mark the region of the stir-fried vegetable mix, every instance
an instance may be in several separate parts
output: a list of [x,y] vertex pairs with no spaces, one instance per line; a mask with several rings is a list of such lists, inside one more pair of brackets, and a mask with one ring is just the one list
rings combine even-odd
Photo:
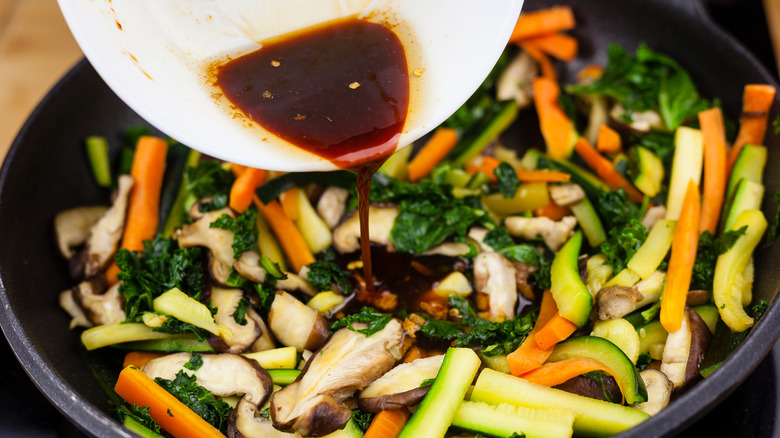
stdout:
[[[164,431],[176,436],[299,436],[434,437],[450,433],[505,437],[611,435],[632,427],[665,408],[672,398],[714,371],[764,312],[767,303],[752,300],[753,254],[769,226],[761,209],[767,150],[762,145],[775,89],[766,85],[746,85],[738,134],[733,139],[716,96],[703,96],[682,64],[643,44],[632,53],[617,45],[607,47],[608,64],[582,69],[575,84],[558,84],[553,57],[563,62],[576,58],[577,40],[563,33],[575,25],[571,9],[559,7],[521,15],[509,46],[479,90],[420,146],[397,151],[374,176],[369,213],[374,278],[363,278],[354,176],[349,172],[283,174],[206,159],[178,144],[132,130],[132,147],[122,147],[120,163],[108,163],[105,141],[90,136],[87,145],[98,184],[118,190],[111,207],[78,207],[57,216],[58,241],[78,285],[60,294],[60,304],[84,330],[81,339],[87,349],[105,348],[127,356],[115,390],[129,404],[118,407],[117,418],[130,429],[153,437]],[[538,116],[543,143],[521,152],[502,134],[518,117]],[[763,245],[773,244],[776,219]]]

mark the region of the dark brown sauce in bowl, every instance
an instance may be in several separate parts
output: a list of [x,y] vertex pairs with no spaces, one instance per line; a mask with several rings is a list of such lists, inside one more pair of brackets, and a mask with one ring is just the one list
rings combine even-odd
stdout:
[[368,196],[372,175],[395,150],[406,120],[409,104],[409,82],[406,56],[400,40],[391,30],[379,24],[354,18],[332,22],[268,42],[261,49],[230,61],[218,68],[216,84],[228,100],[251,119],[282,139],[324,158],[342,168],[356,171],[364,271],[368,290],[373,289],[368,231]]

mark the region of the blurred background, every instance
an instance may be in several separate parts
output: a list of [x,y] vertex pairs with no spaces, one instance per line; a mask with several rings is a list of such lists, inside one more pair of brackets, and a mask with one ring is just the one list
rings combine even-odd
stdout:
[[[59,11],[56,0],[0,0],[0,163],[5,156],[16,134],[30,113],[53,85],[83,56],[71,35]],[[699,437],[711,431],[711,436],[750,437],[780,437],[778,408],[780,347],[776,347],[773,352],[735,393],[698,423],[695,427]],[[18,364],[10,349],[3,338],[0,342],[0,364],[11,374],[5,374],[0,389],[0,437],[82,437],[82,433],[55,410],[37,390]],[[780,57],[780,0],[678,0],[683,1],[704,1],[711,17],[752,51],[777,78],[777,61]],[[534,0],[525,0],[530,5]]]

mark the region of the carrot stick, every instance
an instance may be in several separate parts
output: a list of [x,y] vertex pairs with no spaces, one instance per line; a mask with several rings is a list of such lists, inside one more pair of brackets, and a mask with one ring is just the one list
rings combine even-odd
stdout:
[[558,343],[568,338],[577,329],[577,325],[571,322],[556,312],[556,315],[535,334],[535,339],[538,347],[543,350],[551,349],[553,347]]
[[500,164],[500,161],[493,157],[487,156],[482,156],[480,164],[467,164],[465,168],[466,172],[472,175],[478,173],[476,172],[481,172],[487,176],[492,182],[496,182],[497,178],[495,175],[495,171],[496,167]]
[[266,205],[255,195],[253,198],[255,204],[270,226],[280,243],[295,272],[299,272],[302,267],[314,262],[314,256],[296,226],[285,213],[279,203],[275,200]]
[[578,50],[578,42],[576,38],[560,33],[555,33],[522,40],[535,46],[543,52],[557,59],[565,61],[571,61],[576,57]]
[[[138,139],[131,169],[131,175],[134,181],[129,200],[121,247],[131,251],[139,251],[143,249],[143,241],[153,239],[158,227],[160,198],[168,146],[166,141],[160,138],[151,136],[143,136]],[[107,281],[111,285],[116,284],[119,268],[113,263],[106,272]]]
[[238,213],[242,213],[248,209],[252,202],[252,198],[256,189],[263,183],[266,175],[266,170],[251,168],[246,168],[238,174],[231,188],[230,197],[230,207]]
[[280,197],[280,204],[282,208],[287,216],[291,221],[295,221],[299,218],[298,197],[298,187],[294,186],[285,191]]
[[237,178],[249,168],[246,166],[234,163],[231,163],[230,168],[233,173]]
[[142,407],[149,406],[149,414],[163,429],[175,437],[204,437],[225,438],[222,433],[161,387],[139,369],[132,367],[126,367],[121,371],[114,389],[116,393],[129,403]]
[[524,41],[520,41],[516,43],[531,56],[535,60],[539,63],[543,77],[547,78],[553,81],[557,81],[557,73],[552,63],[542,50],[531,42]]
[[632,202],[642,202],[643,196],[638,190],[615,169],[613,164],[605,158],[591,145],[581,136],[576,143],[574,148],[580,156],[590,168],[594,170],[603,181],[613,189],[624,189]]
[[139,351],[131,351],[126,354],[124,360],[123,364],[123,368],[130,366],[134,366],[139,369],[143,367],[149,361],[166,355],[166,353],[155,352]]
[[569,6],[558,6],[542,10],[526,13],[520,15],[510,38],[511,43],[519,40],[562,31],[572,29],[576,24],[573,12]]
[[700,204],[700,198],[697,185],[691,180],[687,188],[680,215],[675,227],[670,259],[661,297],[660,321],[665,330],[670,333],[677,331],[681,327],[687,294],[689,288],[694,264],[696,257],[699,236]]
[[586,373],[594,371],[602,371],[615,377],[614,372],[608,367],[602,363],[593,359],[587,358],[574,358],[545,364],[538,368],[520,376],[530,382],[549,387],[555,386],[563,383],[573,378]]
[[535,335],[553,316],[557,314],[557,307],[551,293],[548,289],[543,295],[538,317],[534,327],[521,345],[513,352],[507,355],[507,359],[511,372],[515,376],[519,376],[539,367],[547,360],[552,352],[552,348],[544,350],[540,349],[537,344],[535,339]]
[[530,171],[526,170],[520,170],[516,169],[516,173],[520,182],[568,182],[571,178],[570,174],[563,172],[547,170],[548,169]]
[[404,406],[403,408],[396,410],[382,411],[376,414],[365,434],[362,436],[365,438],[396,438],[404,427],[412,413]]
[[576,136],[576,132],[571,121],[561,108],[558,101],[560,90],[556,80],[542,77],[534,80],[533,87],[534,101],[540,121],[540,128],[546,144],[548,153],[554,158],[559,159],[567,158],[571,153]]
[[597,138],[597,150],[601,152],[612,153],[620,151],[621,147],[621,137],[617,132],[606,125],[602,124],[599,128]]
[[410,181],[416,181],[427,175],[447,154],[456,145],[458,138],[457,131],[451,128],[441,127],[435,131],[435,132],[415,156],[408,164],[408,176]]
[[706,230],[715,235],[724,200],[727,181],[726,176],[727,147],[725,130],[722,113],[719,107],[714,108],[700,112],[698,116],[702,133],[704,146],[704,167],[703,196],[699,226],[700,233]]
[[598,65],[593,64],[585,67],[577,73],[577,81],[581,83],[590,83],[600,78],[604,71],[604,68]]
[[562,218],[571,214],[571,210],[567,207],[561,206],[552,201],[546,206],[542,208],[538,209],[534,211],[535,216],[540,217],[546,217],[554,221],[560,221]]
[[739,132],[735,141],[728,155],[728,172],[730,173],[733,166],[740,151],[745,144],[763,144],[770,110],[775,97],[776,91],[774,87],[770,85],[760,84],[749,84],[745,86],[743,94],[743,106]]

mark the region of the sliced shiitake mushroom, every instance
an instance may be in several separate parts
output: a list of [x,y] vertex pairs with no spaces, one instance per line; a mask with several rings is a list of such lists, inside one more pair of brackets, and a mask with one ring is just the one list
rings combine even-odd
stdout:
[[239,323],[234,315],[240,304],[243,297],[243,292],[239,289],[227,289],[216,286],[212,286],[211,291],[211,306],[217,308],[217,312],[214,316],[216,323],[226,326],[230,329],[231,336],[226,338],[214,335],[209,335],[209,344],[218,351],[225,353],[240,353],[245,351],[251,347],[262,333],[256,321],[244,313],[243,324]]
[[186,224],[182,227],[178,236],[178,243],[183,248],[201,246],[209,248],[210,252],[209,265],[211,274],[214,280],[221,284],[226,284],[229,275],[234,262],[234,251],[232,247],[234,236],[234,232],[209,226],[224,214],[235,217],[234,213],[228,208],[200,214],[199,218],[192,224]]
[[130,193],[134,183],[133,177],[126,175],[121,175],[118,179],[118,186],[115,198],[111,207],[101,219],[92,227],[83,252],[84,261],[83,274],[87,279],[102,272],[111,261],[118,247],[123,233]]
[[290,294],[284,291],[277,291],[268,316],[268,324],[276,339],[285,346],[294,346],[300,352],[306,349],[315,350],[323,344],[329,335],[328,325],[325,319],[315,310],[307,306]]
[[395,367],[361,391],[357,400],[359,408],[364,411],[377,413],[383,410],[396,410],[406,406],[418,404],[427,393],[430,386],[420,386],[425,380],[434,379],[437,375],[443,361],[444,355],[436,355],[424,358],[419,358],[413,361],[399,365]]
[[316,210],[319,215],[332,231],[337,226],[345,212],[346,208],[346,203],[349,196],[349,191],[343,188],[333,186],[329,186],[324,190],[317,203]]
[[125,320],[124,301],[119,292],[119,283],[107,290],[105,276],[100,275],[81,282],[69,290],[63,291],[60,295],[60,304],[73,318],[71,326],[81,325],[87,327],[121,322]]
[[587,376],[578,376],[554,387],[564,391],[590,398],[606,401],[619,402],[622,400],[622,394],[619,386],[613,377],[606,375],[602,375],[602,381],[600,382]]
[[[313,354],[297,380],[274,394],[271,400],[270,412],[275,427],[285,431],[295,431],[304,436],[323,436],[344,426],[352,415],[351,409],[344,402],[356,392],[363,389],[387,372],[401,356],[403,333],[399,322],[393,319],[381,330],[369,336],[345,328],[336,332],[320,351]],[[368,325],[361,323],[356,323],[352,326],[357,329],[364,329]]]
[[[369,240],[374,243],[385,245],[390,244],[390,232],[399,213],[399,207],[387,207],[369,206]],[[350,253],[360,249],[360,226],[358,214],[354,214],[345,220],[333,230],[333,247],[340,253]]]
[[665,408],[669,403],[673,388],[673,384],[664,373],[659,370],[648,368],[639,373],[645,384],[647,390],[648,398],[646,402],[631,406],[650,415],[655,415]]
[[596,303],[598,316],[600,320],[605,320],[623,317],[636,309],[636,303],[643,298],[642,294],[634,287],[616,286],[609,286],[601,289],[596,295]]
[[59,250],[63,257],[70,260],[76,253],[74,248],[79,246],[85,243],[89,236],[90,230],[94,224],[98,222],[105,214],[109,207],[105,206],[84,206],[61,211],[54,217],[54,226],[55,236]]
[[674,385],[674,393],[679,392],[689,387],[701,378],[699,374],[699,367],[712,339],[712,334],[706,324],[696,312],[686,307],[680,329],[669,334],[664,347],[662,363],[660,369]]
[[474,260],[474,279],[477,292],[486,294],[489,298],[489,315],[491,320],[501,321],[507,318],[512,320],[515,316],[515,306],[517,302],[517,281],[515,268],[504,256],[495,252],[486,252],[478,255]]

